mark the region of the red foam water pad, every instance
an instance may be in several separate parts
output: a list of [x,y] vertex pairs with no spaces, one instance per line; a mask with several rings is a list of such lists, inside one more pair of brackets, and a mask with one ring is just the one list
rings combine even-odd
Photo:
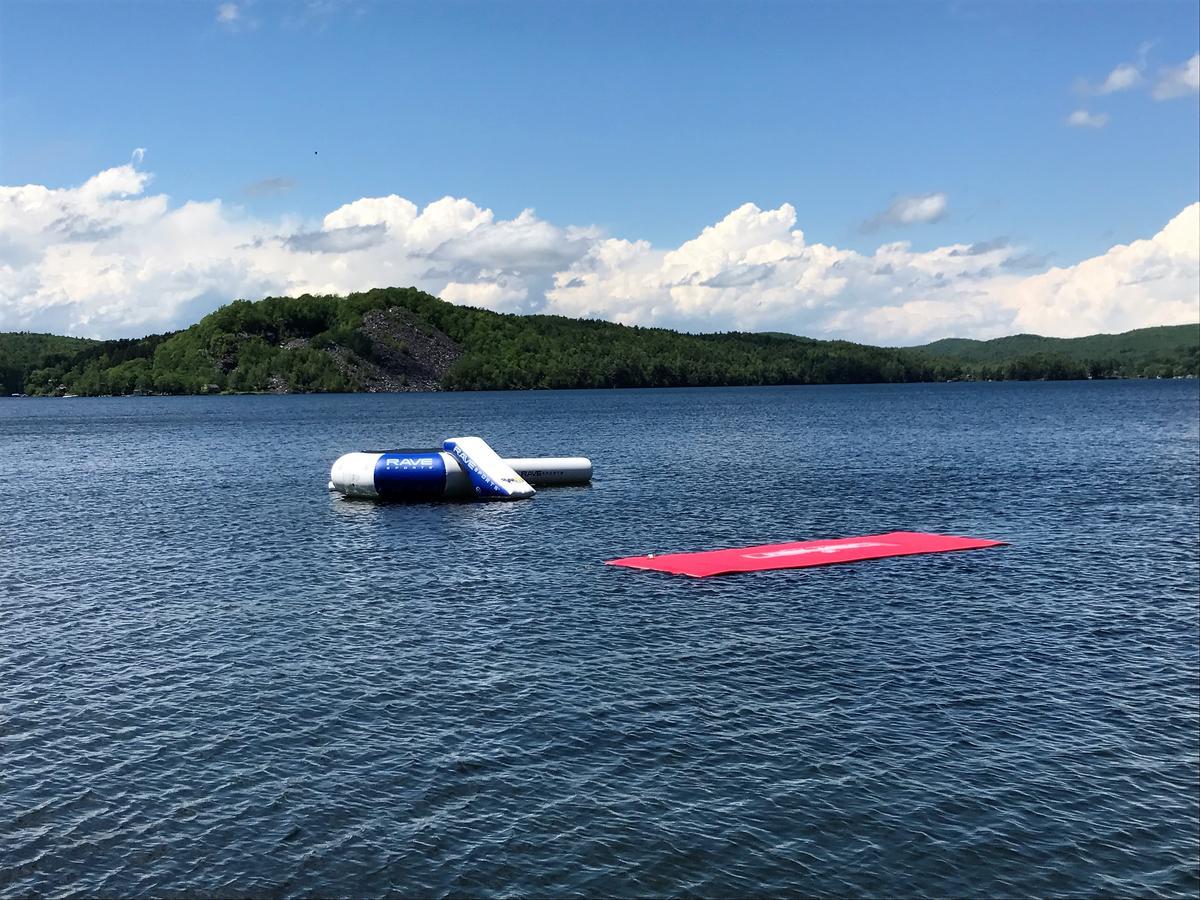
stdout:
[[710,551],[631,557],[606,561],[610,565],[653,570],[699,577],[745,572],[809,567],[880,558],[983,548],[1004,545],[1002,541],[913,532],[892,532],[884,534],[828,540],[805,541]]

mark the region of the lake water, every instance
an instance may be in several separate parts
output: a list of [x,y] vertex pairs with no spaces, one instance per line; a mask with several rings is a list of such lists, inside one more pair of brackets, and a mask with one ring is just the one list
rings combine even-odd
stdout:
[[[1180,896],[1200,889],[1200,391],[1189,381],[966,384],[487,394],[0,400],[0,895],[575,895]],[[454,434],[482,434],[504,455],[590,455],[597,471],[591,488],[543,489],[531,502],[483,505],[379,505],[335,499],[325,489],[330,462],[347,449],[432,445]],[[996,549],[700,580],[604,567],[605,558],[890,531],[937,531],[1010,541]]]

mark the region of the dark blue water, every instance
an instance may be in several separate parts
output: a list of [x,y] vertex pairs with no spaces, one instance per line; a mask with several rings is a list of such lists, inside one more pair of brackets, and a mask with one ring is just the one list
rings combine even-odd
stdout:
[[[563,895],[1184,896],[1200,889],[1200,476],[1199,391],[1195,381],[372,396],[2,400],[0,411],[0,895]],[[545,489],[525,504],[384,506],[333,499],[324,489],[330,462],[349,448],[428,445],[455,434],[481,434],[504,454],[589,454],[598,473],[592,488]],[[604,558],[897,530],[939,531],[1009,540],[1008,548],[699,580],[604,567]]]

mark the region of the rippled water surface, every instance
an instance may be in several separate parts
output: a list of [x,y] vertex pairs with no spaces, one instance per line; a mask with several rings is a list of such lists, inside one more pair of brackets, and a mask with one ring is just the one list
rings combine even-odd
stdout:
[[[1193,895],[1199,887],[1200,668],[1200,448],[1197,383],[1192,381],[424,395],[0,400],[0,895],[746,895],[1002,896]],[[543,489],[531,502],[487,505],[380,505],[336,499],[325,492],[329,463],[350,448],[430,445],[455,434],[481,434],[505,455],[588,454],[597,468],[591,488]],[[602,566],[616,556],[890,531],[937,531],[1008,540],[1007,548],[699,580]]]

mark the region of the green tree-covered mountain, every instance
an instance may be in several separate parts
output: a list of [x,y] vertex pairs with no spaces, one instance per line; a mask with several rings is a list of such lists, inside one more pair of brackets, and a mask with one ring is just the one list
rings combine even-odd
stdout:
[[60,336],[49,334],[23,332],[7,333],[0,332],[0,396],[23,391],[27,377],[33,369],[64,362],[74,356],[78,351],[94,342],[86,339]]
[[974,364],[1009,364],[1021,360],[1031,361],[1046,357],[1056,357],[1083,366],[1095,377],[1119,375],[1129,377],[1166,377],[1197,372],[1200,349],[1200,324],[1139,329],[1119,334],[1103,334],[1067,339],[1024,334],[983,341],[964,339],[944,339],[916,348],[932,356],[944,357]]
[[[140,339],[93,341],[25,334],[0,335],[0,372],[5,372],[5,393],[62,394],[194,393],[260,391],[450,390],[901,382],[960,379],[1123,377],[1197,374],[1200,326],[1154,329],[1066,342],[1028,336],[986,342],[945,340],[922,348],[886,348],[778,334],[693,334],[544,315],[518,316],[450,304],[412,288],[389,288],[342,296],[307,296],[231,302],[185,330]],[[1008,354],[991,348],[1006,341],[1014,342]],[[1089,350],[1078,342],[1100,341]]]

